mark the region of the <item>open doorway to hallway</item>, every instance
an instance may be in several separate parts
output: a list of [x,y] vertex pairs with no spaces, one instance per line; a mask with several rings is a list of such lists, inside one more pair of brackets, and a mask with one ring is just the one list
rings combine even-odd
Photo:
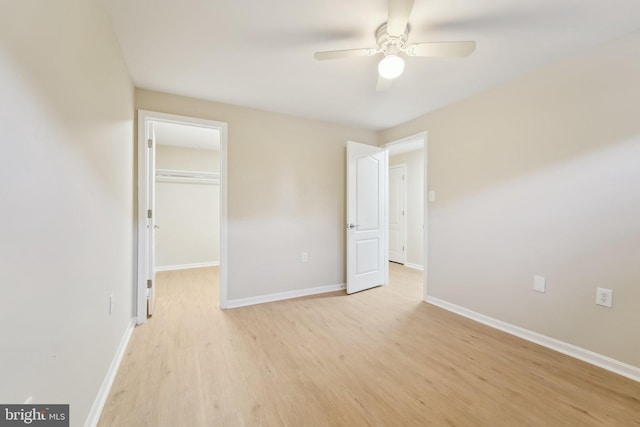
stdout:
[[418,134],[387,143],[383,146],[388,152],[389,164],[388,198],[388,232],[390,268],[394,268],[394,264],[403,267],[395,272],[414,270],[421,280],[421,299],[426,300],[427,296],[427,260],[428,256],[427,245],[427,228],[428,211],[426,202],[427,182],[427,133],[423,132]]
[[389,260],[419,270],[424,270],[424,181],[424,139],[422,135],[415,138],[393,144],[388,146],[389,158]]

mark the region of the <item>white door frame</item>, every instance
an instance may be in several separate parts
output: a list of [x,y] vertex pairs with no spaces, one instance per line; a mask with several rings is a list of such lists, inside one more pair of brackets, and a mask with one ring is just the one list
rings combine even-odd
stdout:
[[142,325],[146,320],[146,279],[145,267],[148,262],[149,252],[147,247],[146,206],[148,176],[145,172],[147,131],[149,122],[159,122],[202,127],[218,130],[220,134],[220,300],[220,308],[227,308],[228,282],[228,231],[227,208],[227,123],[185,116],[142,110],[138,110],[138,137],[137,188],[138,192],[137,201],[137,271],[135,289],[136,299],[136,313],[137,323]]
[[[425,131],[381,145],[388,151],[390,147],[414,141],[417,139],[422,139],[423,145],[423,202],[423,272],[423,300],[426,301],[428,294],[428,230],[428,208],[429,204],[428,199],[428,193],[429,189],[428,184],[428,133]],[[386,203],[388,207],[388,199]]]

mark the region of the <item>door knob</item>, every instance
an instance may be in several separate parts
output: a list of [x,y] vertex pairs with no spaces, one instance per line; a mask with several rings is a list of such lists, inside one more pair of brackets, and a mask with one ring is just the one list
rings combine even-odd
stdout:
[[347,227],[350,229],[356,228],[358,226],[354,224],[349,223],[351,224],[347,224]]

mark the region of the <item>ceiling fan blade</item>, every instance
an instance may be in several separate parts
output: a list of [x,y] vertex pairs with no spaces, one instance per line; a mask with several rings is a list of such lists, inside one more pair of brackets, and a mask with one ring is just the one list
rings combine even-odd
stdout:
[[317,60],[327,60],[344,58],[364,56],[372,56],[377,53],[377,49],[373,48],[363,48],[359,49],[354,49],[344,50],[330,51],[316,52],[313,57]]
[[426,42],[413,44],[407,47],[406,55],[413,56],[436,57],[465,57],[470,55],[476,48],[476,41],[460,41],[458,42]]
[[411,12],[413,6],[414,0],[388,0],[388,11],[387,32],[389,35],[398,37],[402,36],[408,23]]
[[376,91],[381,92],[385,91],[391,88],[393,80],[391,79],[386,79],[380,76],[378,76],[377,86],[376,87]]

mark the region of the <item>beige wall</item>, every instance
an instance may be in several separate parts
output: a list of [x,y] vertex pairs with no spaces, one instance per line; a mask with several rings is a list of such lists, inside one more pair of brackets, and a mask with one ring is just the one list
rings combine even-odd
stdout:
[[[228,123],[228,160],[229,300],[341,283],[345,282],[345,161],[347,140],[376,144],[376,132],[362,130],[274,113],[143,90],[136,90],[136,105],[140,109],[204,118]],[[308,263],[300,263],[301,251],[308,252]]]
[[157,169],[167,169],[191,171],[210,172],[220,172],[220,156],[219,151],[179,147],[178,146],[160,145],[159,143],[156,147],[156,153],[155,164]]
[[[155,267],[172,267],[206,263],[220,263],[220,206],[219,202],[220,192],[219,184],[183,182],[173,182],[157,181],[156,186],[156,225],[160,227],[155,234]],[[160,169],[207,172],[219,172],[219,152],[210,150],[195,149],[158,145],[156,149],[156,166]]]
[[[640,294],[640,123],[637,116],[640,35],[634,34],[390,130],[379,133],[234,106],[140,90],[136,91],[136,108],[223,121],[229,123],[229,297],[233,299],[344,282],[345,141],[386,142],[427,130],[429,134],[429,181],[438,201],[430,205],[429,294],[493,317],[640,366],[640,342],[637,338]],[[0,222],[0,282],[4,288],[0,304],[0,379],[12,387],[0,387],[0,402],[70,402],[72,419],[84,423],[132,315],[134,208],[133,89],[111,27],[98,0],[22,0],[3,7],[0,16],[0,114],[3,152]],[[614,309],[599,308],[593,304],[596,286],[614,288]],[[534,273],[548,277],[547,294],[534,293],[531,289]],[[309,263],[300,263],[300,251],[309,252]],[[114,313],[109,314],[109,296],[114,295]]]
[[[134,243],[133,142],[134,92],[117,43],[101,4],[92,0],[25,0],[2,3],[0,14],[0,126],[2,130],[2,166],[0,170],[0,281],[2,292],[0,299],[0,403],[23,403],[31,396],[34,403],[70,403],[72,425],[83,425],[132,316],[133,247]],[[109,314],[109,295],[114,295],[114,313]]]
[[407,192],[406,203],[407,236],[406,245],[406,263],[416,267],[423,267],[423,235],[424,213],[423,206],[424,184],[424,150],[417,150],[409,152],[390,156],[389,161],[390,166],[401,164],[406,164],[406,188]]
[[[426,130],[429,134],[429,189],[437,191],[437,202],[429,204],[429,273],[428,294],[481,313],[611,357],[635,366],[640,366],[640,342],[637,329],[640,324],[640,125],[637,114],[640,96],[640,32],[628,36],[520,78],[489,91],[381,133],[381,143]],[[596,286],[614,289],[614,307],[610,309],[594,305]],[[533,275],[547,276],[547,292],[543,294],[532,291]]]

